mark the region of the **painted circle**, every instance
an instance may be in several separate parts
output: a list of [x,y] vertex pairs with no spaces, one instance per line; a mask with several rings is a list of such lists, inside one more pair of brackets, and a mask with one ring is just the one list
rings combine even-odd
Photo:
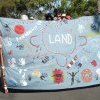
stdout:
[[88,82],[92,81],[92,73],[90,69],[84,69],[81,74],[82,74],[82,79],[84,82]]
[[14,31],[18,34],[24,34],[25,30],[24,26],[22,25],[16,25],[14,29]]

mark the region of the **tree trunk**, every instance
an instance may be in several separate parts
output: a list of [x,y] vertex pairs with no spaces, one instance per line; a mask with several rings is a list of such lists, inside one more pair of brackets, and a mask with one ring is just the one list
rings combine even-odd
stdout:
[[100,0],[98,0],[98,12],[100,12]]

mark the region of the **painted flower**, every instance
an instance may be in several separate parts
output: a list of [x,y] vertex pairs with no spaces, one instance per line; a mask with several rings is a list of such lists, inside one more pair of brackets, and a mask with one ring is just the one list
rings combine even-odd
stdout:
[[8,59],[8,63],[11,68],[14,68],[16,65],[16,59],[14,58],[10,58],[12,59]]
[[40,77],[41,76],[41,72],[39,70],[35,70],[32,74],[33,76]]
[[29,84],[25,81],[27,80],[21,80],[20,82],[21,86],[27,86]]
[[26,62],[24,58],[20,58],[19,61],[19,65],[24,66],[25,66]]
[[85,82],[91,82],[93,77],[92,73],[90,69],[84,69],[81,74],[82,74],[82,80]]
[[52,76],[54,79],[54,83],[57,83],[58,84],[63,82],[64,80],[63,71],[59,69],[55,69],[53,72],[53,76]]

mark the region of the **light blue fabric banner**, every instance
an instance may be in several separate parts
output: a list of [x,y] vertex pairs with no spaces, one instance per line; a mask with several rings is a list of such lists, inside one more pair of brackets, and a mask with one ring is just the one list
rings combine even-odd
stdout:
[[76,19],[72,20],[60,21],[50,21],[30,20],[26,20],[28,21],[18,19],[0,18],[0,29],[2,34],[3,40],[3,48],[4,58],[6,69],[6,80],[8,88],[19,89],[41,90],[51,90],[72,88],[83,87],[100,84],[100,18],[99,16],[93,17],[94,16],[90,16],[88,17],[83,17]]

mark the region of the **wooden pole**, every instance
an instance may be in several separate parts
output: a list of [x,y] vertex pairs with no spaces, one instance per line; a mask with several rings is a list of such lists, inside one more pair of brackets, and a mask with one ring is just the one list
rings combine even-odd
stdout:
[[2,84],[2,88],[5,94],[9,93],[8,92],[8,91],[5,79],[5,69],[4,62],[3,55],[2,42],[2,37],[0,35],[0,52],[1,64],[1,78]]

